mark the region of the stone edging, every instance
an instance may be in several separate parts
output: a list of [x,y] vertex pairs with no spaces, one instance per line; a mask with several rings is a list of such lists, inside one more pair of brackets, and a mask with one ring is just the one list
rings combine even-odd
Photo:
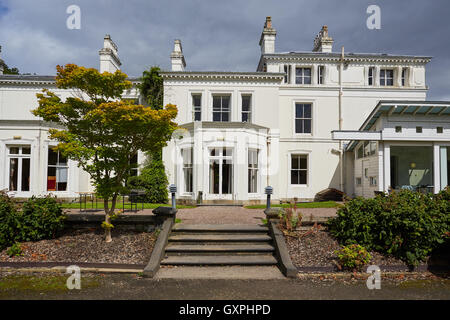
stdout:
[[160,267],[161,260],[163,259],[165,252],[165,248],[168,242],[168,239],[171,232],[172,227],[174,223],[174,218],[170,217],[165,219],[162,225],[161,231],[155,244],[149,261],[143,272],[145,276],[151,278],[155,276]]
[[285,276],[291,278],[296,277],[297,273],[297,268],[293,264],[290,257],[285,241],[284,236],[278,228],[276,222],[270,219],[268,222],[269,231],[275,245],[275,252],[277,259],[279,268]]

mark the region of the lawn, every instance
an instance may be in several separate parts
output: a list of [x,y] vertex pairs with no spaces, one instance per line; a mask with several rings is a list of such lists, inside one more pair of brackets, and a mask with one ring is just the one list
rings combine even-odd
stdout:
[[[322,202],[311,202],[297,203],[297,208],[335,208],[339,206],[339,204],[334,201],[326,201]],[[265,209],[267,205],[248,205],[250,206],[245,206],[245,208],[250,209]],[[289,208],[291,204],[287,203],[282,203],[284,204],[274,204],[270,206],[272,207],[276,207]]]

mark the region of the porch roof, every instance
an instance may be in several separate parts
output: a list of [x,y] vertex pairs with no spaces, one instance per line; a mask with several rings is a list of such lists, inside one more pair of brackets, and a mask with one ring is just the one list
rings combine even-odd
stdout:
[[346,149],[348,151],[352,151],[359,141],[364,140],[381,140],[381,132],[371,130],[373,126],[381,116],[402,115],[436,116],[450,115],[450,101],[418,101],[386,100],[381,100],[367,118],[358,131],[354,131],[336,130],[332,131],[333,139],[342,140],[351,140]]

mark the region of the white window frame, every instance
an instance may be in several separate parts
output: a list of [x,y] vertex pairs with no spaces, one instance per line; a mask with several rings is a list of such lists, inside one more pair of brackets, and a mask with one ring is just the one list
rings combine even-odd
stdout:
[[[32,188],[33,173],[32,172],[33,166],[32,157],[32,153],[33,147],[31,143],[27,144],[23,144],[7,143],[6,146],[6,182],[7,180],[6,187],[9,193],[10,192],[22,194],[27,194],[31,192]],[[18,158],[17,175],[17,183],[16,190],[9,190],[10,184],[10,158]],[[22,175],[23,159],[29,159],[30,163],[29,184],[29,190],[22,190]],[[10,148],[19,148],[19,154],[10,154]],[[30,148],[30,154],[23,154],[23,148]]]
[[[211,96],[211,121],[216,122],[232,122],[232,118],[233,114],[232,112],[233,106],[233,94],[228,92],[219,92],[215,93],[212,93]],[[226,96],[229,97],[228,116],[228,121],[224,121],[220,120],[221,121],[214,120],[214,97],[218,97],[218,96],[222,97]],[[223,113],[223,111],[218,111],[221,113]],[[223,110],[222,108],[222,104],[221,106],[221,110]],[[221,118],[222,120],[222,115]]]
[[[295,66],[294,70],[295,74],[294,78],[295,80],[295,84],[298,85],[311,85],[313,82],[313,75],[314,77],[313,71],[313,67],[311,66]],[[305,69],[309,69],[310,70],[310,74],[309,79],[310,79],[310,83],[305,83],[305,78],[309,78],[304,75],[304,71]],[[297,69],[302,69],[302,75],[298,76],[297,73]],[[300,83],[297,82],[298,77],[300,79],[302,79],[302,82]]]
[[[293,135],[296,136],[313,136],[314,128],[314,112],[315,108],[314,107],[314,103],[311,101],[293,101]],[[296,119],[297,121],[296,114],[296,105],[299,104],[307,104],[311,105],[311,132],[309,133],[297,133],[296,130]],[[308,118],[297,118],[300,119],[310,119]]]
[[[248,120],[245,122],[250,123],[252,123],[252,119],[253,103],[253,95],[250,93],[241,93],[241,118],[241,122],[244,122],[242,118],[244,113],[247,113]],[[245,97],[250,97],[249,105],[249,109],[248,111],[244,111],[243,108],[243,98]]]
[[[260,150],[255,148],[248,148],[247,155],[247,181],[248,183],[250,172],[250,170],[255,171],[256,171],[256,190],[253,192],[250,191],[250,185],[247,186],[247,193],[250,194],[258,194],[259,192],[259,184],[260,180],[259,175],[260,171],[259,170],[260,163],[259,159],[260,155]],[[250,152],[256,152],[256,167],[251,167],[250,164]]]
[[[311,154],[308,152],[296,152],[296,151],[288,154],[288,183],[289,187],[295,188],[296,187],[308,187],[310,182],[310,171],[311,173],[310,166],[310,158]],[[292,170],[306,170],[306,184],[292,184],[291,173]],[[305,169],[292,169],[292,157],[294,156],[302,156],[306,157],[307,164],[307,168]]]
[[[192,120],[193,122],[198,121],[202,121],[203,111],[202,113],[203,105],[203,96],[201,92],[191,92],[191,104],[192,116]],[[197,106],[194,105],[194,100],[195,102],[194,96],[200,96],[200,103],[199,110],[197,110]],[[196,112],[199,112],[200,114],[200,120],[195,120],[195,116]]]
[[[181,157],[182,163],[181,167],[182,175],[182,189],[184,194],[193,194],[194,190],[194,164],[193,166],[194,160],[194,151],[193,147],[188,147],[180,149],[181,153]],[[191,191],[186,190],[186,176],[185,172],[186,169],[190,169],[191,173],[191,177],[192,189]],[[190,162],[192,163],[186,165],[185,161],[184,156],[186,152],[190,152]]]
[[[49,161],[48,154],[50,148],[53,148],[57,146],[56,144],[48,144],[47,147],[45,157],[45,177],[44,175],[45,182],[44,186],[45,190],[45,192],[50,193],[48,192],[55,193],[62,193],[69,192],[70,174],[70,169],[69,171],[70,166],[69,164],[70,160],[71,159],[67,158],[67,166],[49,165]],[[55,191],[48,190],[48,184],[47,186],[48,180],[48,170],[49,166],[57,168],[67,168],[67,183],[66,190],[53,190]],[[57,186],[57,181],[56,184]]]
[[[394,69],[390,68],[381,68],[380,71],[380,86],[387,86],[389,87],[394,86],[395,74]],[[392,72],[392,79],[391,77],[387,77],[387,71]],[[388,80],[392,80],[392,84],[388,84]],[[384,71],[384,79],[382,79],[382,75]],[[384,82],[381,81],[385,80],[384,81]]]
[[323,65],[319,65],[317,69],[318,77],[317,76],[317,81],[318,85],[322,85],[325,84],[325,66]]
[[[368,69],[368,86],[375,86],[376,80],[375,74],[376,70],[375,67],[371,66]],[[371,81],[373,83],[370,83],[370,79]]]

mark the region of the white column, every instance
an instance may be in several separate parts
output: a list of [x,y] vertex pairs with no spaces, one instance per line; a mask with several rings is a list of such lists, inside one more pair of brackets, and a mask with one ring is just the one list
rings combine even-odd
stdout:
[[378,191],[384,191],[384,172],[383,168],[384,158],[384,144],[381,140],[378,144]]
[[383,150],[384,148],[384,159],[383,163],[384,173],[384,180],[383,178],[384,186],[384,190],[381,190],[387,192],[388,192],[389,188],[391,185],[391,179],[390,174],[391,176],[390,159],[390,146],[388,143],[384,143]]
[[440,146],[437,144],[433,143],[433,170],[434,178],[433,176],[434,193],[438,193],[440,190]]
[[448,169],[447,162],[448,157],[447,152],[447,147],[441,145],[440,150],[440,190],[443,190],[449,183],[447,176]]
[[295,84],[295,79],[296,69],[296,65],[294,64],[292,64],[290,65],[291,69],[291,84]]
[[318,67],[317,65],[313,65],[311,74],[312,78],[311,84],[313,85],[317,85],[318,83]]
[[396,74],[394,75],[395,79],[394,79],[396,86],[402,86],[401,78],[402,74],[402,67],[397,67],[395,72]]
[[376,86],[380,86],[380,68],[379,66],[375,66],[375,72],[374,79],[375,83],[373,84]]

